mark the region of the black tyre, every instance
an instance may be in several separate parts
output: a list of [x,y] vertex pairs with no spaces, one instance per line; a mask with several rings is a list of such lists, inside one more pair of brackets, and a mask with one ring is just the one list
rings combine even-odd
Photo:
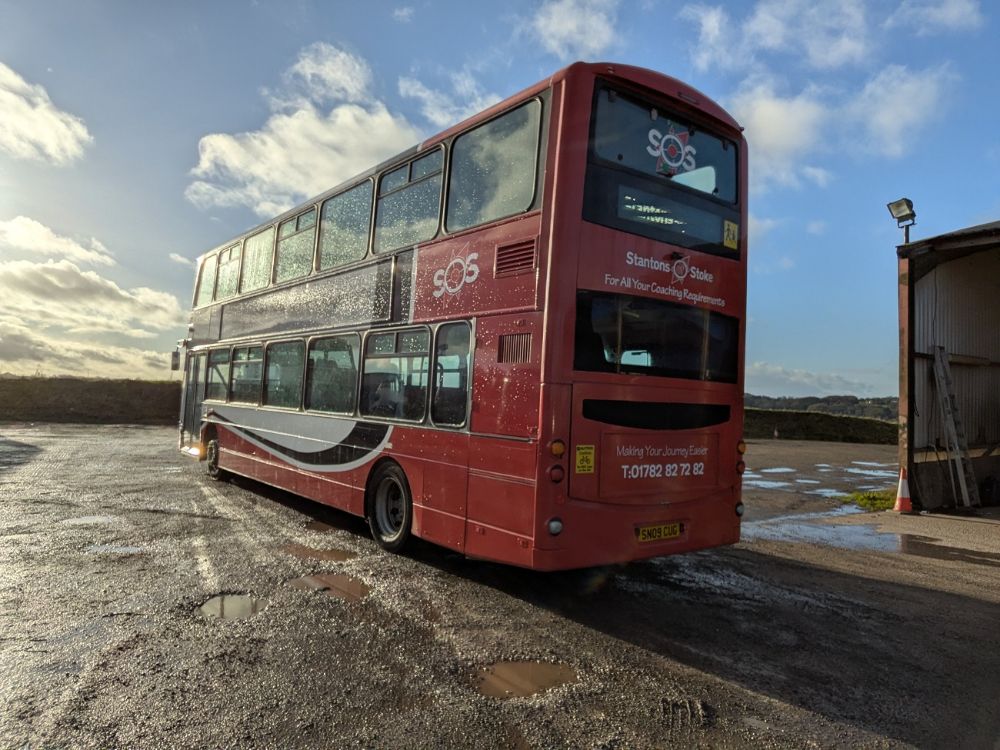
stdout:
[[208,475],[213,479],[219,481],[227,479],[230,474],[219,467],[219,444],[217,439],[213,438],[208,443],[206,447],[206,465]]
[[375,541],[384,549],[391,552],[398,552],[404,547],[410,537],[413,510],[411,493],[405,474],[400,466],[394,463],[385,463],[377,470],[369,486],[368,513],[368,522]]

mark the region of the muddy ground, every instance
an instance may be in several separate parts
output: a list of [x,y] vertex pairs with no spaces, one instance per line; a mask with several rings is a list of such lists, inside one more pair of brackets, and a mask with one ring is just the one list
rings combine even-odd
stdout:
[[[831,495],[855,488],[895,484],[893,447],[762,440],[749,446],[744,542],[734,547],[638,564],[603,573],[539,574],[466,560],[425,544],[394,558],[375,548],[362,522],[248,481],[214,484],[176,450],[175,433],[167,428],[0,426],[0,747],[652,748],[669,747],[1000,747],[1000,519],[844,513]],[[544,665],[493,687],[482,669],[502,660]],[[524,698],[485,695],[551,685]],[[248,597],[215,601],[220,593]]]

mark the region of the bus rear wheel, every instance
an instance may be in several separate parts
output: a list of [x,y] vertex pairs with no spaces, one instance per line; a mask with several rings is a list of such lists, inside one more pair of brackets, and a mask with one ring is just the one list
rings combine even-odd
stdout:
[[401,467],[393,463],[387,463],[379,468],[371,480],[368,514],[368,522],[375,541],[384,549],[391,552],[399,552],[409,540],[413,514],[412,497],[406,477]]

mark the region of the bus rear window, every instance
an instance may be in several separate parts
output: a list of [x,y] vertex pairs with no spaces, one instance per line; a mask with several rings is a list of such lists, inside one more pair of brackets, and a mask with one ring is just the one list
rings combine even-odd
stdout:
[[740,334],[738,318],[687,305],[633,296],[579,291],[577,298],[574,369],[584,371],[629,373],[731,383],[737,383]]
[[584,218],[602,225],[684,247],[730,257],[739,255],[738,150],[734,142],[720,137],[660,107],[600,84],[595,94],[590,154],[585,185]]

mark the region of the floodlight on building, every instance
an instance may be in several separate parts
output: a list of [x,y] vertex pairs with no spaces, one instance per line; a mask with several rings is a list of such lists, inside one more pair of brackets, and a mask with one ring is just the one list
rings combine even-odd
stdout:
[[916,213],[913,208],[913,204],[911,200],[905,197],[898,200],[888,203],[887,207],[893,218],[897,220],[897,225],[904,230],[904,244],[909,244],[909,227],[915,224]]

